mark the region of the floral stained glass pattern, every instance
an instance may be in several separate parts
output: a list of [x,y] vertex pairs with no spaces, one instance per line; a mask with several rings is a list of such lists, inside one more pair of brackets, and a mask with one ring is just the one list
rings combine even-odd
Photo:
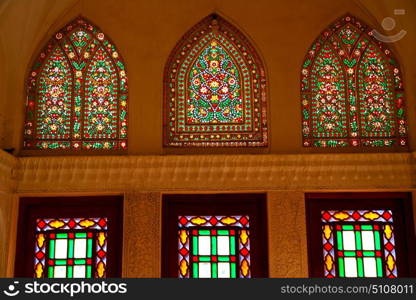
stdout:
[[106,274],[107,260],[107,218],[46,218],[37,220],[34,265],[34,278],[104,278]]
[[164,146],[222,147],[233,146],[267,146],[266,82],[264,69],[261,60],[245,37],[235,27],[216,15],[212,15],[203,20],[190,30],[177,45],[167,63],[165,76],[164,135]]
[[127,78],[124,64],[115,46],[99,29],[83,19],[78,18],[55,34],[43,50],[34,64],[28,80],[28,90],[27,109],[24,136],[24,149],[123,149],[127,147]]
[[374,38],[371,30],[360,21],[351,16],[345,16],[333,24],[320,35],[309,50],[302,66],[301,79],[303,145],[307,147],[384,146],[405,146],[407,142],[406,125],[404,107],[404,92],[399,65],[388,48],[382,43]]
[[248,216],[180,216],[178,219],[178,273],[180,278],[247,278],[251,277],[250,264],[250,239],[249,220]]
[[353,210],[337,211],[329,210],[321,212],[321,221],[322,229],[324,276],[328,278],[341,277],[386,277],[393,278],[397,277],[397,272],[393,219],[392,211],[388,210]]

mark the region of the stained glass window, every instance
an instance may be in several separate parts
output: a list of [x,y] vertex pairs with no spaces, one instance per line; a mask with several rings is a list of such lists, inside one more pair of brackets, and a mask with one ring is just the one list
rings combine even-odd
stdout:
[[397,277],[396,255],[394,233],[392,210],[328,210],[326,211],[321,211],[322,233],[324,276],[328,278],[341,277],[386,277],[393,278]]
[[127,145],[127,102],[128,98],[126,69],[122,59],[116,47],[101,30],[82,18],[78,18],[56,33],[39,55],[32,68],[28,80],[27,88],[26,119],[24,133],[24,149],[125,149]]
[[362,22],[351,16],[345,16],[331,25],[317,38],[308,52],[302,66],[301,75],[302,119],[303,145],[309,147],[382,146],[407,145],[407,140],[404,100],[404,90],[402,82],[402,76],[398,62],[386,45],[374,38],[371,29]]
[[107,218],[43,218],[37,220],[35,248],[34,263],[34,277],[39,278],[102,278],[106,277],[107,253]]
[[203,20],[191,29],[181,40],[174,49],[166,65],[164,88],[164,145],[178,147],[186,146],[203,147],[222,147],[233,146],[250,147],[267,146],[266,76],[264,68],[260,58],[247,39],[239,30],[221,18],[215,15],[211,15]]
[[249,216],[180,216],[178,220],[178,273],[180,278],[247,278],[251,277],[250,266],[250,243]]

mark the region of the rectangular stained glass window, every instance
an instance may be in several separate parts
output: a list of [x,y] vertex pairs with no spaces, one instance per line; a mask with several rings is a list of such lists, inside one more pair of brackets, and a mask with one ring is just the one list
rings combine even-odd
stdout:
[[51,219],[45,218],[37,220],[34,266],[34,276],[37,278],[101,278],[105,277],[107,260],[107,218],[57,218]]
[[344,210],[340,211],[329,210],[321,212],[324,267],[324,274],[326,278],[339,277],[388,277],[392,278],[397,277],[397,272],[395,246],[393,228],[393,220],[392,211],[388,210]]
[[249,278],[251,274],[250,271],[250,257],[249,220],[248,216],[180,216],[178,220],[179,227],[178,236],[178,256],[179,278]]

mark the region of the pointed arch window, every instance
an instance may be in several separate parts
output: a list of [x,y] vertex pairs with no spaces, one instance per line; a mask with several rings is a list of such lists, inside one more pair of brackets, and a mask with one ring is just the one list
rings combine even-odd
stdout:
[[127,111],[128,91],[125,65],[116,47],[101,30],[82,18],[77,18],[59,31],[51,38],[34,63],[28,78],[27,90],[26,119],[24,133],[24,149],[71,149],[75,150],[84,149],[125,149],[127,145]]
[[407,145],[404,99],[404,91],[399,64],[385,44],[378,40],[373,36],[374,31],[354,17],[347,15],[331,25],[316,39],[306,55],[301,72],[302,121],[303,145],[307,147],[330,147],[363,146],[383,147]]
[[236,28],[217,15],[210,15],[195,26],[179,41],[170,56],[165,69],[164,92],[164,146],[183,147],[225,147],[229,146],[250,147],[267,146],[266,76],[262,61],[246,37]]

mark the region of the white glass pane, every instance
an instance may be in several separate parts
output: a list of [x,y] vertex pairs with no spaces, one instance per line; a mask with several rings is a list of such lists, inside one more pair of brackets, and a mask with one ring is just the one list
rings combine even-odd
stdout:
[[83,265],[79,265],[81,266],[74,266],[73,269],[73,277],[76,278],[85,278],[85,271],[86,267]]
[[55,266],[54,269],[54,278],[65,278],[67,277],[66,266]]
[[55,248],[55,258],[58,259],[66,259],[67,257],[67,246],[68,242],[67,239],[56,239]]
[[373,231],[362,231],[362,235],[361,233],[362,238],[362,242],[363,250],[373,250],[375,249],[374,244],[374,235]]
[[217,238],[217,242],[218,252],[217,250],[218,255],[230,255],[230,244],[229,237],[227,236],[218,236]]
[[74,244],[74,258],[86,258],[86,245],[87,247],[86,239],[80,239],[76,238]]
[[230,278],[230,264],[228,263],[218,263],[218,277],[221,278]]
[[357,277],[357,269],[356,258],[352,257],[346,257],[344,258],[345,268],[345,276],[348,277]]
[[365,257],[363,258],[364,268],[364,273],[365,277],[377,277],[377,273],[376,260],[374,257]]
[[211,264],[206,262],[202,263],[199,263],[199,278],[211,278]]
[[355,236],[354,231],[344,231],[342,232],[343,236],[343,244],[344,250],[356,250],[355,241]]
[[211,242],[211,237],[209,236],[199,236],[198,239],[198,254],[201,255],[211,255],[211,246],[210,248]]

